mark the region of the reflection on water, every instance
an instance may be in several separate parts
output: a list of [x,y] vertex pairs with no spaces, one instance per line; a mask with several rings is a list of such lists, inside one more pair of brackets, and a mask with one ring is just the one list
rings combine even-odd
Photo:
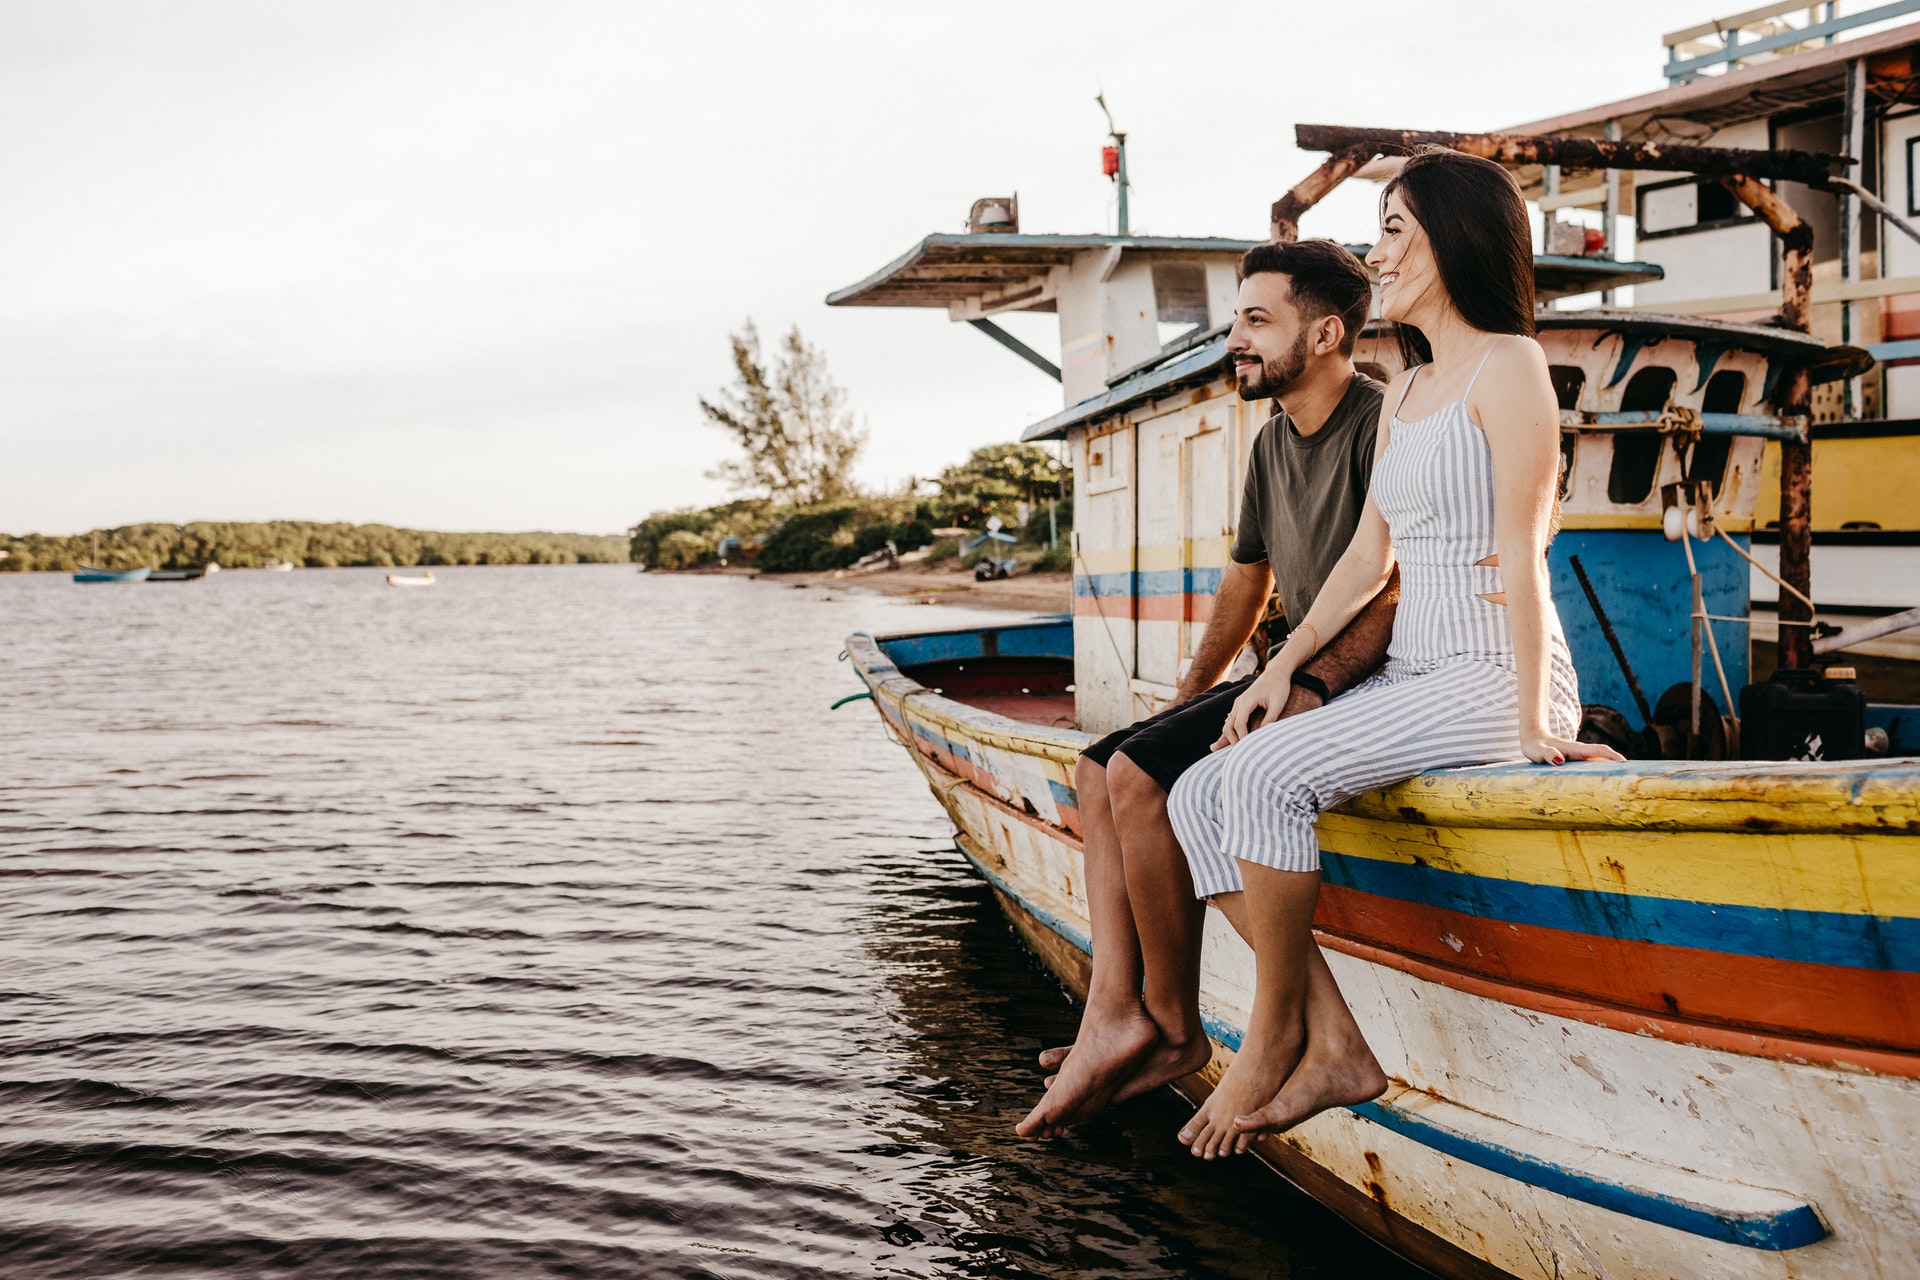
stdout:
[[432,591],[391,591],[374,570],[228,575],[194,585],[78,586],[50,576],[0,576],[0,728],[10,753],[0,803],[0,1232],[7,1276],[1286,1276],[1410,1274],[1252,1164],[1199,1165],[1171,1142],[1184,1112],[1171,1096],[1147,1099],[1067,1142],[1029,1147],[1009,1131],[1038,1086],[1032,1052],[1070,1032],[1075,1017],[951,850],[944,817],[864,703],[827,714],[852,677],[830,660],[845,632],[965,621],[866,596],[588,567],[447,570]]

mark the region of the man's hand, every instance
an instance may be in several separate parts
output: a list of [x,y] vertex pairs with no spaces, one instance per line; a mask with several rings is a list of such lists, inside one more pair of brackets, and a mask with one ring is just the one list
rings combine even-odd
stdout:
[[1282,719],[1316,709],[1324,705],[1324,700],[1315,692],[1296,684],[1292,686],[1290,695],[1280,714]]

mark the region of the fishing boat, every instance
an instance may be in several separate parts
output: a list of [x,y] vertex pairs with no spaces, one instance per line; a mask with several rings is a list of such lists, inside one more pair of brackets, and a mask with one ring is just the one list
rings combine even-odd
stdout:
[[[1724,178],[1788,244],[1781,311],[1769,325],[1623,311],[1542,312],[1539,329],[1561,403],[1565,476],[1551,578],[1586,698],[1619,707],[1670,684],[1644,740],[1691,759],[1443,769],[1358,798],[1323,816],[1318,941],[1393,1086],[1377,1101],[1329,1111],[1256,1144],[1257,1157],[1385,1246],[1445,1277],[1891,1277],[1920,1274],[1920,850],[1920,707],[1876,703],[1869,716],[1888,754],[1816,761],[1728,760],[1734,691],[1749,681],[1751,537],[1769,449],[1783,459],[1780,577],[1807,591],[1809,403],[1817,388],[1865,373],[1872,358],[1806,333],[1806,239],[1791,211],[1756,179],[1830,174],[1835,157],[1553,139],[1302,129],[1301,144],[1331,156],[1273,207],[1274,238],[1290,238],[1311,205],[1398,142],[1425,141],[1525,165],[1688,168]],[[1085,994],[1091,950],[1073,767],[1091,737],[1164,706],[1195,649],[1229,548],[1239,476],[1265,408],[1240,402],[1224,354],[1235,246],[1221,242],[1024,236],[1001,229],[929,239],[876,275],[828,299],[843,305],[940,305],[975,325],[1000,310],[1049,308],[1060,317],[1061,365],[992,335],[1062,381],[1068,407],[1024,434],[1067,444],[1076,483],[1072,614],[1000,626],[848,638],[845,653],[890,734],[907,749],[1019,936],[1076,996]],[[1175,1087],[1195,1102],[1207,1094],[1239,1044],[1255,979],[1251,951],[1209,910],[1200,995],[1214,1059]],[[1535,266],[1543,295],[1660,277],[1659,267],[1544,253]],[[1790,593],[1780,606],[1783,658],[1811,663],[1813,618]],[[1362,336],[1355,361],[1384,376],[1401,368],[1393,332],[1376,323]],[[1193,332],[1156,346],[1170,312]]]
[[73,572],[73,581],[77,583],[129,583],[146,581],[154,571],[149,567],[121,570],[115,570],[83,565]]
[[434,574],[430,570],[419,576],[407,576],[395,574],[388,574],[385,579],[388,585],[395,587],[427,587],[433,585],[436,580]]

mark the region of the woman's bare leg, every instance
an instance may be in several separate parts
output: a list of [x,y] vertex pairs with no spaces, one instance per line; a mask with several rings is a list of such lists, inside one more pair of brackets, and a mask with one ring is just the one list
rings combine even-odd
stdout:
[[[1351,1105],[1378,1097],[1390,1083],[1367,1043],[1319,946],[1310,948],[1305,1017],[1307,1029],[1305,1051],[1299,1064],[1274,1099],[1254,1115],[1256,1130],[1283,1131],[1331,1107]],[[1252,944],[1243,893],[1217,895],[1213,900],[1240,936]]]
[[1240,1048],[1213,1093],[1179,1135],[1196,1156],[1209,1160],[1244,1150],[1251,1143],[1251,1133],[1238,1127],[1236,1122],[1270,1104],[1301,1060],[1306,1038],[1305,1012],[1314,943],[1310,926],[1319,891],[1320,873],[1283,871],[1242,860],[1244,916],[1256,959],[1256,985],[1253,1006]]

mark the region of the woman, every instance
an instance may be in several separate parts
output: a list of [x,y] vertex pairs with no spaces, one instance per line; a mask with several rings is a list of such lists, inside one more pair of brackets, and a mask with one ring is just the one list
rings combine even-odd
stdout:
[[[1309,930],[1319,889],[1318,813],[1353,796],[1433,768],[1511,760],[1621,759],[1611,748],[1574,742],[1580,711],[1575,676],[1549,592],[1545,555],[1553,517],[1559,450],[1558,408],[1543,352],[1533,340],[1532,254],[1525,204],[1511,175],[1490,161],[1444,150],[1412,157],[1383,193],[1380,239],[1366,260],[1378,272],[1381,316],[1425,335],[1433,360],[1396,378],[1384,399],[1371,494],[1348,549],[1261,678],[1238,699],[1213,755],[1184,775],[1169,797],[1169,814],[1191,866],[1198,896],[1211,897],[1255,948],[1257,987],[1244,1042],[1216,1090],[1180,1135],[1196,1155],[1209,1159],[1246,1150],[1257,1131],[1284,1129],[1327,1107],[1357,1103],[1384,1091],[1386,1078],[1358,1035],[1306,1038],[1302,1018],[1307,986],[1333,983]],[[1402,591],[1386,668],[1363,685],[1314,713],[1279,721],[1295,672],[1378,592],[1398,558]]]

